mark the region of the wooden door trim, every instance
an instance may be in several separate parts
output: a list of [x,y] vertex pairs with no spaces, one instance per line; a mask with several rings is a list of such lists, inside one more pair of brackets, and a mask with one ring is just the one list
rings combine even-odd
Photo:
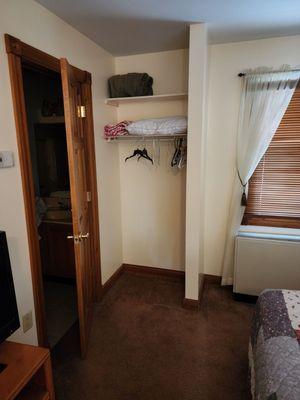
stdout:
[[31,221],[35,221],[35,205],[34,201],[35,197],[30,152],[28,129],[24,94],[23,85],[21,57],[9,52],[8,57],[9,68],[14,109],[14,115],[16,127],[18,148],[24,200],[27,231],[32,279],[36,319],[37,332],[39,345],[43,346],[47,345],[45,317],[45,312],[42,277],[40,250],[39,249],[38,234],[36,224]]
[[91,193],[91,212],[92,216],[91,219],[93,222],[91,225],[91,237],[95,272],[95,280],[93,289],[94,291],[94,298],[98,301],[100,301],[102,294],[101,262],[100,243],[99,211],[98,206],[98,199],[97,176],[96,166],[95,145],[93,121],[92,93],[91,88],[91,74],[88,72],[86,81],[82,86],[83,101],[86,108],[86,126],[87,136],[86,136],[88,152],[88,166],[87,168],[89,172],[89,186]]
[[[35,220],[34,184],[33,181],[28,132],[22,73],[22,64],[29,64],[60,73],[60,60],[46,53],[31,46],[8,34],[4,34],[5,43],[8,60],[15,121],[23,192],[30,258],[37,331],[39,345],[43,346],[47,345],[44,301],[41,262],[37,230],[36,225],[31,222]],[[90,179],[90,186],[92,201],[92,215],[91,226],[93,241],[94,252],[93,257],[95,276],[94,299],[98,301],[102,289],[101,278],[100,244],[97,183],[93,121],[88,124],[87,134],[87,149],[89,162],[88,167]],[[83,84],[83,88],[87,102],[86,110],[88,117],[93,118],[91,93],[91,74],[73,66],[77,81]]]
[[[5,40],[6,52],[9,54],[13,54],[21,58],[22,62],[35,65],[43,69],[43,68],[54,71],[60,74],[60,61],[59,59],[40,50],[35,48],[8,34],[4,34]],[[89,77],[89,73],[80,69],[73,67],[76,78],[80,83],[88,82]]]

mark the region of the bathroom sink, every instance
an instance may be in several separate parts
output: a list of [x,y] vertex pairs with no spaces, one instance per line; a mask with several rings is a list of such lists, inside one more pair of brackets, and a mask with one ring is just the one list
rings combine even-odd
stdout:
[[56,209],[48,209],[45,215],[45,219],[50,220],[70,220],[71,218],[71,212],[70,210]]

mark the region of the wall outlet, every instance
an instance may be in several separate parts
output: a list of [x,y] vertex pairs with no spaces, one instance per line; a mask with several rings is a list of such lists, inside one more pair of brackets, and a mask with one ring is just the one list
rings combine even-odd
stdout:
[[33,325],[33,322],[32,311],[31,311],[26,314],[22,316],[22,321],[23,331],[24,333],[31,329]]

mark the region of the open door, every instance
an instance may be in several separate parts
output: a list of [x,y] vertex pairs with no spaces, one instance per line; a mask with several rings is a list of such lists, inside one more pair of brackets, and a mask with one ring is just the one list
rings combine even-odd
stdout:
[[69,65],[66,59],[61,59],[60,63],[61,67],[61,72],[64,103],[65,119],[69,167],[73,230],[73,235],[67,238],[74,241],[76,272],[79,323],[81,350],[82,358],[86,353],[92,317],[93,293],[92,264],[91,266],[92,254],[89,205],[90,195],[88,184],[89,179],[87,175],[88,165],[85,134],[87,128],[87,124],[83,102],[82,81],[80,80],[78,72],[85,73]]

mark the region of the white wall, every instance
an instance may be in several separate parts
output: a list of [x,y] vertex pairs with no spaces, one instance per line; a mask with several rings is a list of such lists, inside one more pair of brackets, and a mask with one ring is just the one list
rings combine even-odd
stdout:
[[205,246],[205,273],[221,275],[222,269],[222,260],[225,242],[226,226],[232,187],[235,170],[235,151],[238,115],[241,91],[241,78],[236,77],[238,73],[246,69],[264,66],[278,68],[285,64],[289,64],[293,67],[300,64],[300,36],[294,36],[259,40],[210,46],[209,89],[209,99],[208,128],[206,154],[207,158],[206,173]]
[[189,63],[189,89],[188,112],[188,144],[187,175],[186,198],[186,264],[185,297],[188,299],[198,300],[199,294],[199,285],[204,273],[204,245],[205,203],[204,189],[205,189],[205,168],[207,121],[207,32],[205,24],[195,24],[190,26]]
[[[38,4],[31,0],[0,0],[0,32],[1,36],[0,47],[0,117],[1,123],[0,150],[13,150],[15,157],[15,167],[0,170],[0,184],[1,188],[0,205],[0,228],[7,232],[10,254],[20,316],[34,309],[25,217],[19,164],[8,66],[3,37],[4,33],[8,33],[37,48],[57,57],[66,57],[70,63],[82,69],[92,73],[95,135],[100,215],[101,244],[102,278],[104,283],[122,263],[122,249],[118,151],[116,147],[106,145],[102,138],[103,125],[116,119],[115,109],[104,105],[103,99],[107,96],[106,89],[106,79],[114,73],[114,60],[112,56],[57,17]],[[30,343],[37,343],[36,326],[25,334],[20,330],[13,335],[15,340]]]
[[[121,195],[122,213],[123,251],[124,263],[184,270],[185,208],[185,170],[178,171],[171,168],[170,163],[174,150],[173,142],[160,142],[160,161],[153,166],[145,160],[124,162],[125,157],[131,154],[137,146],[136,142],[124,142],[112,143],[108,146],[118,146],[120,159]],[[121,74],[129,72],[148,72],[154,79],[154,94],[183,92],[187,91],[188,54],[186,50],[179,50],[156,53],[122,57],[116,58],[116,72]],[[187,115],[187,103],[182,101],[175,102],[161,102],[125,105],[121,105],[118,109],[118,120],[134,120],[144,118],[177,115]],[[146,147],[151,155],[153,152],[152,142],[147,142]],[[145,143],[140,144],[143,148]]]

